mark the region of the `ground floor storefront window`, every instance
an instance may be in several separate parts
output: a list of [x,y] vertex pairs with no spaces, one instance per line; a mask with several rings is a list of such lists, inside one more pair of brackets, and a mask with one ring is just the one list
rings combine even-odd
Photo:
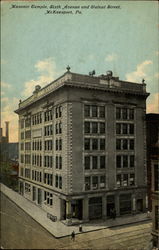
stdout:
[[131,194],[121,194],[120,197],[120,213],[121,215],[126,214],[130,214],[131,212],[131,208],[132,210],[131,205]]
[[90,198],[89,201],[89,219],[98,219],[102,218],[102,197],[92,197],[94,198]]

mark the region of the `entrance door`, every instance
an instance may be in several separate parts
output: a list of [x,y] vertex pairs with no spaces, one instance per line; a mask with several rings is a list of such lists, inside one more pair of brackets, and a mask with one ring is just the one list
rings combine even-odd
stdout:
[[138,199],[137,202],[137,211],[142,212],[143,212],[143,199]]
[[83,205],[82,207],[83,203],[82,205],[82,199],[78,199],[80,200],[72,200],[71,202],[72,214],[72,218],[76,218],[80,220],[82,219],[82,213]]
[[107,197],[107,217],[110,217],[111,215],[111,210],[115,209],[115,199],[114,195],[110,195],[108,196]]
[[41,205],[42,201],[42,190],[38,188],[38,204]]

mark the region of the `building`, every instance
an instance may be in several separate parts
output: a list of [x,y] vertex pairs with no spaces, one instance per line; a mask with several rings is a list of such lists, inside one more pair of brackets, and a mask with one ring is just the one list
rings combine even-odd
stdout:
[[114,208],[117,216],[145,211],[147,207],[146,144],[146,130],[145,121],[146,99],[149,94],[146,91],[146,85],[143,80],[141,84],[122,81],[117,77],[114,77],[112,72],[108,71],[106,75],[94,76],[94,71],[87,75],[78,74],[70,72],[70,68],[67,66],[67,71],[59,78],[43,88],[36,86],[32,96],[25,100],[19,102],[19,108],[15,111],[19,116],[19,155],[20,159],[19,172],[19,187],[20,193],[56,217],[60,220],[66,220],[69,224],[72,219],[78,219],[83,221],[87,221],[92,219],[109,218]]
[[1,163],[3,161],[7,161],[9,158],[9,151],[8,147],[9,141],[9,122],[7,121],[5,122],[6,126],[5,131],[5,137],[3,134],[3,130],[4,129],[0,128],[0,159]]
[[149,204],[149,208],[152,212],[152,230],[153,246],[159,248],[159,114],[148,114],[146,115],[147,131],[147,170],[148,184]]
[[159,134],[159,114],[155,113],[148,113],[150,114],[146,114],[146,129],[147,147],[147,177],[148,195],[148,208],[150,212],[152,209],[152,190],[151,192],[152,186],[152,182],[151,184],[152,176],[152,162],[155,156],[155,159],[159,153],[159,152],[156,145],[157,145]]

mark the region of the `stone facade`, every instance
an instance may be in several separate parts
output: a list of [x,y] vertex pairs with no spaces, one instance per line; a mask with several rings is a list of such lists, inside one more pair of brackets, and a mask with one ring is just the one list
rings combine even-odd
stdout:
[[140,84],[120,81],[118,77],[113,77],[112,72],[96,77],[77,74],[68,71],[62,76],[42,89],[39,87],[34,91],[33,95],[19,104],[19,108],[15,111],[19,116],[19,154],[20,158],[19,177],[19,181],[20,193],[37,204],[60,220],[66,220],[69,224],[72,219],[86,221],[91,219],[106,218],[145,211],[147,207],[146,182],[146,164],[145,121],[146,99],[148,95],[145,84]]

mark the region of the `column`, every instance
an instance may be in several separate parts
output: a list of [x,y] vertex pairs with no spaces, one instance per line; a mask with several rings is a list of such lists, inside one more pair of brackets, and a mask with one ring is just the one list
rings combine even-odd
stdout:
[[88,209],[89,209],[88,197],[85,197],[83,200],[83,219],[84,221],[88,221],[89,219],[89,213]]
[[66,203],[66,221],[67,225],[71,225],[72,223],[72,214],[71,205],[71,201],[67,200]]
[[136,211],[136,197],[134,193],[132,196],[132,213],[135,213]]
[[116,212],[116,216],[120,216],[120,205],[119,194],[116,194],[115,197],[115,206]]
[[105,194],[102,198],[102,218],[105,219],[106,219],[107,214],[106,203],[106,196]]

